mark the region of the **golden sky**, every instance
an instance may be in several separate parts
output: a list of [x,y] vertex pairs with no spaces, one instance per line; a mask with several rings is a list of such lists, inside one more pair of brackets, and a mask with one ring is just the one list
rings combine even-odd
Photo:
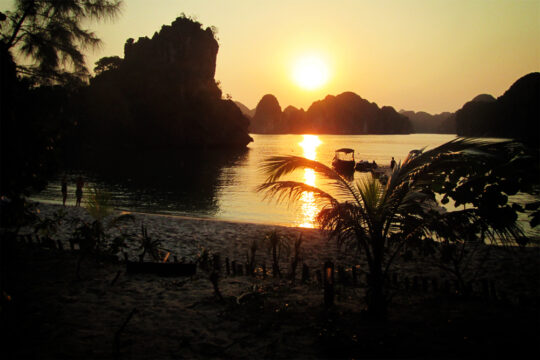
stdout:
[[[480,93],[489,93],[498,98],[517,78],[534,71],[540,71],[540,0],[387,0],[371,1],[349,0],[125,0],[122,16],[113,23],[89,25],[105,43],[99,51],[87,55],[91,69],[96,60],[104,56],[123,55],[123,46],[127,38],[150,37],[165,24],[169,24],[181,13],[194,17],[205,26],[217,26],[220,46],[217,62],[216,80],[221,81],[223,92],[253,109],[263,95],[269,93],[276,95],[283,109],[288,105],[307,108],[312,102],[323,98],[328,94],[336,95],[345,91],[352,91],[380,106],[389,105],[395,108],[435,113],[458,110],[464,103]],[[298,59],[307,55],[318,58],[328,65],[328,82],[316,90],[303,89],[294,81],[293,68]],[[4,10],[11,1],[0,0],[0,10]]]

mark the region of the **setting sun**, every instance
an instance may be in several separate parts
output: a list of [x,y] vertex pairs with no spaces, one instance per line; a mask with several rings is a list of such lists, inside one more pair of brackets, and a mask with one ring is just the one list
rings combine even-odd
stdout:
[[322,59],[316,56],[306,56],[297,60],[293,68],[293,77],[295,82],[301,87],[308,90],[314,90],[319,88],[325,84],[328,80],[328,66]]

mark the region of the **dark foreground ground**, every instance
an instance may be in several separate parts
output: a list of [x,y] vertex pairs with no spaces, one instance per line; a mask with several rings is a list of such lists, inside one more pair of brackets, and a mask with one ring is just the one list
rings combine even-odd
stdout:
[[85,262],[83,268],[84,280],[75,280],[76,256],[69,251],[44,249],[35,245],[17,244],[10,252],[14,255],[2,263],[3,279],[14,292],[3,295],[1,312],[3,336],[2,359],[171,359],[194,358],[201,359],[224,358],[252,359],[257,358],[303,359],[316,358],[482,358],[506,356],[510,358],[537,358],[540,354],[540,310],[538,298],[529,298],[518,305],[500,300],[439,295],[403,294],[391,305],[388,322],[380,323],[370,322],[365,317],[360,292],[353,288],[337,289],[336,305],[327,311],[322,305],[323,294],[316,284],[294,286],[285,281],[255,280],[249,277],[232,277],[221,280],[224,301],[220,302],[214,295],[209,281],[203,275],[190,278],[161,278],[149,275],[126,275],[124,265],[92,259]]

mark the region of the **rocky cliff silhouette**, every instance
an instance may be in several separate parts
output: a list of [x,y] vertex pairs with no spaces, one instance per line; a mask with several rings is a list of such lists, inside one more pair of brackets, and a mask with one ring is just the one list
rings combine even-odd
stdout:
[[251,120],[253,117],[255,113],[255,109],[250,109],[245,105],[242,103],[238,101],[234,101],[234,102],[244,115],[248,117]]
[[150,38],[127,39],[124,49],[124,59],[107,68],[93,79],[85,94],[83,102],[86,106],[81,127],[89,146],[113,148],[173,149],[189,147],[209,148],[216,147],[243,148],[252,140],[247,133],[249,121],[232,101],[221,99],[222,93],[214,78],[218,46],[212,28],[203,29],[201,24],[186,17],[179,17],[169,26],[164,26]]
[[456,134],[455,113],[447,112],[443,112],[435,115],[421,111],[417,112],[413,111],[400,110],[399,113],[409,118],[412,126],[412,132],[417,133],[431,133]]
[[456,114],[456,121],[457,135],[462,136],[493,137],[512,138],[517,139],[534,146],[540,146],[540,73],[536,72],[524,76],[516,81],[503,95],[496,99],[489,95],[478,96],[463,106]]
[[407,117],[399,114],[391,107],[385,106],[380,108],[374,103],[370,102],[351,92],[346,92],[335,96],[329,95],[324,99],[313,103],[307,111],[289,106],[282,112],[278,100],[272,95],[265,95],[257,106],[256,112],[251,122],[250,131],[256,133],[268,134],[293,133],[337,134],[405,134],[411,132],[411,124]]

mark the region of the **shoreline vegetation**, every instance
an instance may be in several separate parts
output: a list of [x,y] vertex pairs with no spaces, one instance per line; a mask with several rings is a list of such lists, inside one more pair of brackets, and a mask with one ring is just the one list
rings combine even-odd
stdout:
[[[143,223],[148,237],[159,240],[180,261],[198,263],[197,274],[191,277],[164,277],[148,274],[128,274],[122,257],[88,257],[81,265],[81,280],[76,280],[75,271],[79,249],[68,250],[73,218],[89,219],[85,208],[68,207],[60,226],[47,236],[54,242],[40,240],[39,245],[31,228],[22,228],[12,246],[8,264],[8,279],[14,290],[9,301],[2,303],[3,313],[11,328],[9,352],[15,358],[148,358],[269,358],[447,357],[455,357],[505,353],[515,355],[537,350],[540,286],[539,247],[514,248],[486,246],[470,259],[471,291],[467,296],[456,292],[452,277],[429,261],[419,250],[411,251],[411,261],[399,261],[389,276],[390,290],[395,292],[386,322],[372,322],[365,315],[366,261],[348,249],[339,249],[321,230],[138,214],[125,231],[131,233],[126,252],[130,260],[138,261],[140,228]],[[291,251],[279,263],[283,278],[272,277],[271,253],[263,247],[263,240],[275,229],[280,236],[288,236],[291,244],[302,234],[299,255]],[[324,287],[316,273],[328,259],[335,263],[334,306],[324,307]],[[215,291],[203,264],[205,248],[208,254],[219,254],[221,259],[218,284],[220,297]],[[41,219],[50,218],[63,207],[37,203]],[[243,271],[226,272],[225,258],[243,266]],[[294,281],[290,276],[293,259],[301,259]],[[302,281],[302,264],[309,266],[309,276]],[[248,275],[249,258],[254,259],[254,275]],[[260,244],[256,255],[252,250],[254,240]],[[261,275],[264,262],[268,276]]]

